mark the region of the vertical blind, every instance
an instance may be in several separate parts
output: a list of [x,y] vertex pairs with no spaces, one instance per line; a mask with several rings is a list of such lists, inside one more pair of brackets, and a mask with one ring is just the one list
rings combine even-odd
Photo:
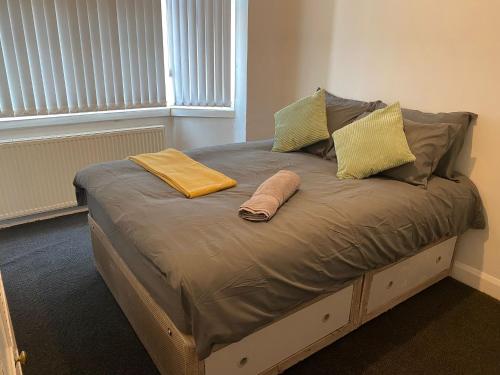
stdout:
[[173,80],[175,104],[186,106],[231,106],[231,0],[167,0],[167,25],[171,75]]
[[166,105],[161,6],[161,0],[0,0],[0,116],[20,116],[160,106]]

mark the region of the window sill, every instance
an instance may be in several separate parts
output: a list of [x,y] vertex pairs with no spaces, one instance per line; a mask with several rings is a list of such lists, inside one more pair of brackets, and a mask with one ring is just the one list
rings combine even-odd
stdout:
[[33,116],[28,116],[12,118],[0,118],[0,130],[11,130],[25,128],[41,127],[78,124],[111,121],[136,119],[160,117],[195,117],[218,118],[234,118],[235,113],[233,108],[219,107],[189,107],[173,106],[171,107],[141,108],[139,109],[114,110],[98,112],[64,114]]
[[217,118],[235,118],[235,113],[234,108],[228,107],[200,107],[192,106],[188,107],[178,106],[169,107],[172,117],[194,117]]
[[78,124],[98,122],[109,121],[144,118],[170,116],[170,109],[166,107],[163,108],[148,108],[104,111],[100,112],[77,113],[63,114],[18,117],[14,118],[0,118],[0,130],[8,130],[24,128],[41,127]]

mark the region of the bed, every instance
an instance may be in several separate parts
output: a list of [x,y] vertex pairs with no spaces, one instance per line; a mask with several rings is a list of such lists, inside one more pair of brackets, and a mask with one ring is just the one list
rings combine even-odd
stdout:
[[[302,152],[272,153],[270,140],[198,149],[188,153],[192,158],[237,180],[237,187],[196,199],[187,199],[160,180],[128,160],[111,162],[88,167],[78,173],[75,182],[79,204],[88,204],[96,266],[162,374],[237,374],[278,373],[448,274],[451,266],[456,238],[469,228],[480,228],[485,225],[479,196],[475,187],[467,177],[459,176],[455,182],[434,176],[426,189],[387,178],[375,177],[363,180],[337,180],[335,162]],[[295,170],[302,178],[301,188],[268,223],[251,223],[238,218],[237,209],[253,192],[260,183],[281,169]]]

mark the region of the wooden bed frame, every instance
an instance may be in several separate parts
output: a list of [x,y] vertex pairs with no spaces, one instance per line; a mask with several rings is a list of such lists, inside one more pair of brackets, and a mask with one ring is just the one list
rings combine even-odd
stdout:
[[334,293],[320,297],[291,312],[279,320],[258,330],[238,342],[216,348],[206,360],[198,360],[193,337],[178,330],[164,310],[160,308],[128,268],[98,224],[89,216],[89,220],[96,266],[120,306],[162,375],[231,375],[278,374],[349,333],[364,323],[449,275],[451,267],[456,238],[447,238],[423,249],[417,254],[383,268],[369,272],[349,285]]

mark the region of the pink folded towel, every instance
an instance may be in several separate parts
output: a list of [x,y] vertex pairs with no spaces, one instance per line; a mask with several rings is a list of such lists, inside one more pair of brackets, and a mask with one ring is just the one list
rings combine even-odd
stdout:
[[268,221],[273,217],[280,206],[293,195],[300,185],[300,177],[294,172],[286,170],[280,170],[280,171],[262,183],[255,192],[252,197],[241,205],[238,213],[241,218],[252,221]]

